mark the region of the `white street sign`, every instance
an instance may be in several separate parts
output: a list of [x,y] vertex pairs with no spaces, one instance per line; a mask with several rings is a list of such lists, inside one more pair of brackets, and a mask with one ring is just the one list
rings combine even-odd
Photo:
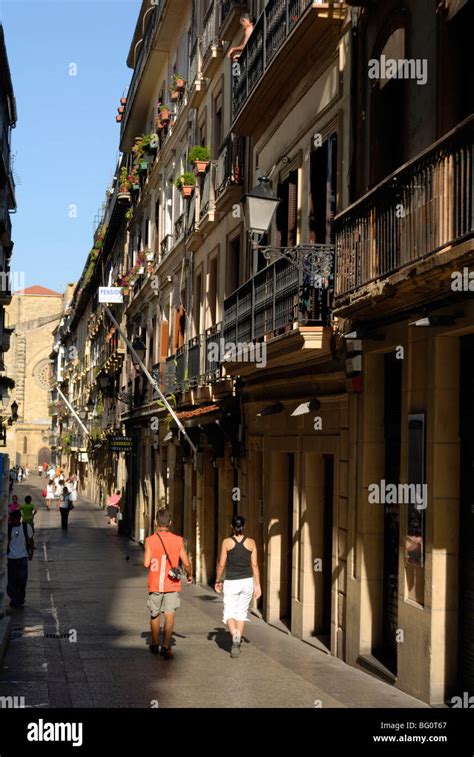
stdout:
[[99,287],[99,303],[104,303],[108,304],[117,303],[123,303],[123,295],[121,287],[106,288],[108,287]]

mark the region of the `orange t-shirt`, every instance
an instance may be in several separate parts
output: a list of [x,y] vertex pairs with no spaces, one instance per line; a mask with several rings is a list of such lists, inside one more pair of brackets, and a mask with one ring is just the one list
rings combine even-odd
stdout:
[[181,581],[174,581],[168,575],[170,568],[179,566],[179,556],[183,543],[183,537],[179,536],[168,531],[160,531],[160,536],[171,560],[171,565],[167,558],[165,551],[156,533],[146,539],[146,544],[150,547],[151,553],[151,560],[148,578],[148,588],[149,592],[174,592],[182,590]]

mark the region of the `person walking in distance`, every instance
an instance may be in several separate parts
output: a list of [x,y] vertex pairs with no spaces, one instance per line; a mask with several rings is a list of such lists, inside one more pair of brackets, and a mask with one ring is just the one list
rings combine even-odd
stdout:
[[61,524],[62,529],[68,531],[68,519],[70,510],[74,508],[70,500],[70,494],[68,488],[64,485],[62,493],[60,504]]
[[51,510],[51,504],[55,497],[55,486],[53,480],[50,478],[46,486],[46,494],[45,499],[48,512]]
[[117,490],[114,494],[109,497],[108,502],[107,512],[109,520],[108,524],[111,525],[111,524],[116,525],[117,523],[117,519],[120,509],[121,491]]
[[24,503],[21,507],[22,517],[23,523],[29,524],[32,528],[34,534],[34,517],[37,513],[37,511],[32,503],[32,497],[28,495],[25,498]]
[[21,510],[15,510],[11,515],[11,521],[8,525],[7,566],[8,571],[7,588],[7,593],[10,598],[10,606],[14,608],[24,605],[28,572],[28,560],[32,560],[34,550],[33,531],[30,525],[21,522]]
[[59,509],[63,495],[64,484],[60,483],[59,477],[54,478],[54,493],[56,501],[56,505],[57,509]]
[[42,465],[38,465],[37,470],[39,479],[40,477],[41,479],[43,472],[43,467]]
[[[245,520],[243,516],[237,515],[232,518],[232,537],[225,538],[222,543],[215,584],[215,590],[220,594],[223,590],[224,606],[223,621],[227,626],[232,637],[231,657],[235,658],[240,655],[241,642],[249,606],[253,596],[258,600],[261,595],[260,578],[259,573],[256,542],[244,535]],[[225,568],[226,578],[223,584],[221,579]]]
[[[148,606],[151,616],[150,623],[152,638],[150,651],[155,654],[159,653],[166,659],[172,659],[174,655],[170,648],[172,634],[174,626],[175,611],[180,607],[180,601],[179,594],[182,588],[179,561],[183,564],[187,578],[187,584],[193,584],[190,560],[184,548],[183,538],[170,531],[171,522],[169,511],[163,508],[158,511],[155,534],[149,537],[145,541],[144,567],[149,569],[148,582]],[[160,651],[159,647],[160,617],[163,613],[164,617],[163,643]]]

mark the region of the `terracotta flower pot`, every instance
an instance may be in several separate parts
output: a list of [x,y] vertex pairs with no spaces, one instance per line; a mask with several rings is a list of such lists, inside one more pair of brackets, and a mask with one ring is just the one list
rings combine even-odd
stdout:
[[196,169],[197,173],[201,174],[205,173],[209,164],[209,161],[200,160],[196,160],[194,165]]
[[183,197],[184,198],[190,198],[194,190],[194,186],[192,185],[183,185],[180,190]]
[[176,90],[183,90],[185,87],[185,80],[182,78],[180,78],[176,80],[175,85]]
[[165,107],[161,109],[160,114],[161,121],[164,122],[168,121],[170,117],[170,113],[169,108]]
[[127,98],[123,97],[120,100],[121,105],[125,105],[127,101]]
[[170,93],[170,98],[172,102],[175,102],[179,100],[180,92],[177,90]]

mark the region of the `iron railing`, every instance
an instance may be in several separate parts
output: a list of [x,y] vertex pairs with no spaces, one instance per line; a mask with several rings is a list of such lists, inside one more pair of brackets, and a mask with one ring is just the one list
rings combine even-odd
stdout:
[[256,85],[258,81],[274,57],[296,25],[307,8],[313,5],[314,0],[269,0],[266,6],[255,24],[254,29],[246,46],[237,60],[239,65],[233,68],[233,117],[236,117]]
[[194,192],[189,201],[189,205],[187,210],[186,225],[186,239],[193,234],[196,229],[196,200]]
[[164,0],[154,0],[155,7],[151,14],[145,34],[143,38],[138,56],[127,95],[127,101],[123,119],[121,125],[121,135],[125,130],[129,115],[132,111],[133,107],[133,103],[150,51],[155,33],[161,16]]
[[217,200],[230,185],[242,185],[244,173],[244,153],[245,139],[230,134],[226,139],[222,147],[217,160],[215,188],[216,198]]
[[236,345],[263,339],[264,335],[280,332],[296,323],[300,325],[329,325],[333,274],[326,279],[320,278],[319,273],[315,268],[314,275],[304,271],[282,257],[256,274],[224,301],[223,335],[226,343]]
[[173,234],[167,234],[162,240],[160,244],[160,250],[162,258],[166,256],[172,248],[174,239]]
[[202,180],[202,184],[200,202],[200,220],[207,214],[214,204],[214,192],[213,179],[215,172],[212,163]]
[[222,324],[220,323],[207,329],[204,336],[205,348],[205,380],[210,383],[219,379],[222,375],[220,358],[221,356],[221,343],[220,341],[222,336],[221,329]]
[[402,167],[338,216],[335,220],[337,251],[336,296],[349,292],[376,279],[390,274],[445,247],[472,235],[474,226],[473,215],[473,144],[474,116],[465,121],[419,156]]
[[202,49],[203,58],[205,58],[211,47],[219,42],[219,8],[216,0],[212,0],[212,1],[204,17],[203,22]]
[[185,213],[183,212],[178,218],[175,222],[174,226],[175,228],[175,241],[177,242],[184,236],[185,226]]
[[190,387],[194,387],[199,385],[201,376],[200,364],[201,352],[201,340],[198,335],[188,342],[187,351],[187,360],[188,364],[187,379],[187,385]]

